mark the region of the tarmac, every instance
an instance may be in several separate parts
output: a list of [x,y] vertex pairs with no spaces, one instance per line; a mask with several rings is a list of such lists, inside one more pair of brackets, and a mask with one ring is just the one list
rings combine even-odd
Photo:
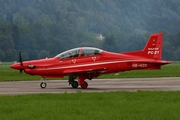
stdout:
[[140,78],[112,79],[100,79],[86,80],[88,83],[88,88],[86,89],[81,89],[80,85],[79,87],[75,89],[71,87],[68,83],[68,80],[46,80],[47,86],[44,90],[40,86],[41,81],[23,81],[5,82],[0,82],[0,94],[3,95],[11,95],[28,94],[32,94],[43,93],[41,94],[50,93],[58,93],[56,94],[63,93],[68,93],[87,92],[102,92],[121,91],[136,91],[140,90],[145,91],[179,91],[180,89],[180,77],[165,77],[163,78]]

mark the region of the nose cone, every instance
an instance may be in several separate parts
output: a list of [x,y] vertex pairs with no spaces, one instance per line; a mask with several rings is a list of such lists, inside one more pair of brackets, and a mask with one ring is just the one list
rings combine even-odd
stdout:
[[20,70],[24,69],[22,68],[24,67],[20,65],[20,63],[16,63],[10,66],[10,68]]

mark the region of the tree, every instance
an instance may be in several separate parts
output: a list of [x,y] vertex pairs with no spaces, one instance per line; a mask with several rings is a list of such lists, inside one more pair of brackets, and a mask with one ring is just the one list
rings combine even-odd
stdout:
[[49,51],[43,50],[38,53],[38,58],[41,59],[48,58],[49,56]]
[[106,35],[102,46],[104,50],[112,51],[112,52],[116,51],[116,47],[117,47],[115,42],[114,35],[110,33]]

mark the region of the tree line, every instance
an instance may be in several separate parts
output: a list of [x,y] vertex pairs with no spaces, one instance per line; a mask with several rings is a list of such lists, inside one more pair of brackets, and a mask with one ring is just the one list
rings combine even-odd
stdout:
[[[65,50],[82,46],[91,46],[114,52],[122,52],[142,49],[146,43],[149,36],[153,33],[160,32],[160,31],[164,33],[163,48],[163,59],[172,60],[180,60],[180,49],[179,45],[180,33],[179,27],[180,23],[180,0],[175,0],[171,1],[167,0],[113,0],[53,0],[47,0],[0,0],[0,60],[7,61],[13,61],[18,60],[18,51],[22,51],[22,55],[24,60],[36,59],[48,57],[52,57]],[[103,41],[97,39],[96,34],[102,34],[105,38]]]

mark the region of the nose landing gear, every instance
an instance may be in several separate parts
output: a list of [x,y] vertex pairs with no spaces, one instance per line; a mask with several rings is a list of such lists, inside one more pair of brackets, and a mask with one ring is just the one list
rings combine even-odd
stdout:
[[45,87],[46,89],[47,84],[45,82],[41,82],[40,87],[44,89]]
[[40,87],[44,89],[44,87],[45,89],[47,85],[45,81],[44,83],[44,78],[43,76],[41,80],[43,81],[40,83]]

